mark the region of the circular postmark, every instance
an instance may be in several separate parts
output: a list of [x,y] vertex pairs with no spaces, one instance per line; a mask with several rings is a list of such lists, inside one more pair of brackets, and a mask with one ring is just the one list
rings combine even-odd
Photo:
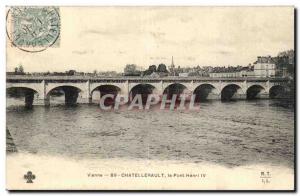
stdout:
[[13,7],[8,10],[6,20],[7,35],[13,46],[17,47],[23,51],[32,52],[39,52],[44,50],[58,43],[60,34],[60,19],[59,12],[58,8],[52,7]]

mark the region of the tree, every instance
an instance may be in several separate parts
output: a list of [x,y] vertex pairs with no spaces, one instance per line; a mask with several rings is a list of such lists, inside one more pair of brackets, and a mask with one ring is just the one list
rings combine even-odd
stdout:
[[157,70],[156,65],[150,65],[148,69],[151,73],[158,71]]
[[124,69],[124,73],[133,73],[137,71],[137,66],[134,64],[127,64]]
[[278,59],[277,65],[279,68],[286,67],[289,74],[294,75],[294,50],[289,50],[281,52],[280,52],[277,57]]
[[24,69],[22,65],[20,63],[17,68],[16,66],[14,69],[15,74],[24,74]]
[[290,90],[288,93],[289,97],[290,95],[291,100],[294,100],[295,88],[295,76],[294,74],[295,68],[294,50],[287,50],[289,51],[284,51],[279,53],[277,57],[278,59],[277,66],[279,66],[281,68],[285,67],[287,70],[287,72],[289,75],[290,80],[288,81],[287,86],[288,86]]
[[97,70],[94,70],[93,73],[95,75],[97,75]]
[[24,73],[24,69],[22,65],[19,65],[18,70],[19,73],[23,74]]
[[137,70],[137,65],[133,64],[127,64],[124,69],[124,75],[129,76],[139,76],[141,75],[141,71]]
[[66,71],[66,74],[70,76],[71,76],[75,75],[76,71],[77,70],[68,70],[70,71]]
[[166,66],[166,65],[161,63],[161,64],[158,65],[157,72],[162,72],[167,73],[168,72]]
[[143,72],[143,75],[151,75],[152,73],[157,71],[156,66],[157,65],[150,65],[148,69]]

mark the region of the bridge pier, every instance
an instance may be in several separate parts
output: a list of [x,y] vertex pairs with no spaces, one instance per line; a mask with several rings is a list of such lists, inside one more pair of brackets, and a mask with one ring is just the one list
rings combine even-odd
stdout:
[[247,95],[245,94],[239,94],[237,93],[233,95],[232,98],[234,100],[246,100],[247,99]]
[[87,100],[87,103],[90,104],[92,103],[92,96],[89,96]]
[[206,100],[220,100],[221,99],[221,95],[219,94],[209,93],[206,98]]
[[92,97],[90,96],[85,93],[80,93],[78,94],[77,103],[82,104],[88,104],[92,103]]
[[30,92],[26,92],[25,95],[25,108],[30,109],[33,107],[34,93],[33,91],[28,91]]
[[65,88],[64,90],[65,94],[65,105],[69,106],[76,105],[77,101],[78,95],[79,94],[76,89],[69,89]]
[[269,94],[267,93],[259,93],[257,96],[258,99],[268,99],[269,98]]
[[50,106],[50,97],[45,97],[47,98],[43,99],[44,103],[44,106]]
[[89,79],[86,83],[86,89],[87,89],[85,93],[84,94],[86,97],[86,102],[87,104],[91,104],[92,102],[92,97],[91,86],[90,81]]

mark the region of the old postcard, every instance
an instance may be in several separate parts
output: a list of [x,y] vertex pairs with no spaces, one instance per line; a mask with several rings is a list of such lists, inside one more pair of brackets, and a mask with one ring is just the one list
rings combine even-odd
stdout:
[[295,105],[294,6],[259,7],[111,7],[7,6],[6,11],[6,54],[7,58],[6,87],[6,185],[8,190],[211,190],[215,191],[230,190],[295,190]]

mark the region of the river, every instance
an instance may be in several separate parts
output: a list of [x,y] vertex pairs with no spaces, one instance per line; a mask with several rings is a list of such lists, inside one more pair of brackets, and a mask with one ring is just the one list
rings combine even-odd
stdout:
[[109,159],[114,158],[131,160],[180,161],[195,163],[207,162],[224,166],[229,168],[252,164],[259,164],[278,165],[293,169],[294,165],[294,108],[283,106],[279,100],[264,100],[227,102],[215,101],[200,104],[200,111],[163,111],[159,110],[139,111],[101,111],[97,105],[79,105],[75,107],[66,107],[62,105],[52,106],[48,108],[41,106],[36,106],[31,110],[27,110],[22,106],[13,104],[17,101],[8,97],[7,102],[7,126],[13,138],[19,153],[26,153],[36,155],[62,156],[77,159]]

